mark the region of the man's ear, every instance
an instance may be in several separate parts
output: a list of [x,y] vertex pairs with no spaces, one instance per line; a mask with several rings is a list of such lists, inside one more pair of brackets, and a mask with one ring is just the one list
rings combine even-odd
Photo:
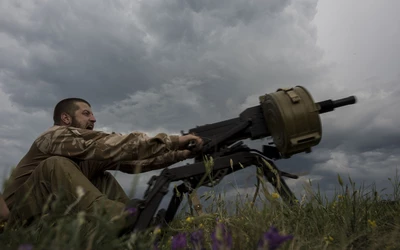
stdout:
[[64,125],[70,125],[72,123],[72,119],[71,116],[64,112],[64,113],[61,114],[61,120]]

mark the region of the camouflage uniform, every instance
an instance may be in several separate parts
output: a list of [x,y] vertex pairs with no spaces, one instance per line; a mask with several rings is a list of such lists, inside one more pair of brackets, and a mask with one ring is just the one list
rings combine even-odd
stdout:
[[10,222],[28,220],[42,213],[42,209],[48,198],[52,196],[56,197],[63,193],[63,200],[69,205],[79,198],[76,190],[78,186],[82,187],[85,193],[84,197],[77,205],[76,209],[90,211],[96,206],[102,206],[111,213],[119,213],[125,208],[125,204],[129,200],[124,191],[112,175],[104,171],[109,170],[119,170],[126,173],[144,172],[162,168],[185,159],[183,152],[178,150],[179,143],[177,135],[168,135],[161,132],[152,138],[142,133],[133,132],[125,135],[114,133],[108,133],[62,126],[53,126],[36,139],[29,150],[16,167],[7,183],[3,194],[10,211]]

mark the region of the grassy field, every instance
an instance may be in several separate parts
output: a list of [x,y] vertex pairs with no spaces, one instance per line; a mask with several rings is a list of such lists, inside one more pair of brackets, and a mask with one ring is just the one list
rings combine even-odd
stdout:
[[[154,228],[145,234],[138,235],[134,234],[123,238],[114,237],[109,231],[108,217],[82,214],[67,216],[61,216],[55,220],[45,218],[32,226],[15,230],[4,229],[0,237],[0,249],[89,249],[242,249],[400,249],[400,206],[397,202],[399,194],[398,189],[399,185],[398,178],[391,180],[393,187],[392,195],[382,200],[378,192],[372,187],[365,188],[358,186],[349,179],[344,180],[338,175],[338,181],[341,187],[333,199],[328,200],[322,193],[311,191],[319,188],[304,187],[308,193],[292,206],[285,205],[277,194],[261,189],[258,195],[258,200],[263,200],[261,207],[254,207],[251,202],[252,197],[238,199],[234,203],[225,202],[223,195],[209,194],[213,205],[205,209],[206,214],[201,216],[192,216],[184,213],[179,216],[165,229]],[[87,235],[85,229],[88,220],[97,225],[95,232]],[[227,212],[234,210],[233,214]]]

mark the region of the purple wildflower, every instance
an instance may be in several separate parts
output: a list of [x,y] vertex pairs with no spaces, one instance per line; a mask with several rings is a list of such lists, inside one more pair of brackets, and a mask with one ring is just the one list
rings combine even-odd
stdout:
[[228,250],[232,248],[232,236],[229,232],[227,228],[227,226],[222,223],[218,223],[215,229],[215,230],[211,236],[213,244],[212,245],[212,249],[215,250],[220,250],[225,249],[223,250]]
[[200,250],[204,249],[203,244],[203,239],[204,235],[203,230],[199,230],[192,233],[191,234],[191,241],[195,250]]
[[21,244],[20,246],[19,244],[18,250],[33,250],[33,246],[30,244]]
[[174,236],[173,236],[171,244],[173,250],[184,249],[186,249],[187,246],[186,235],[185,233],[180,233]]
[[129,208],[128,208],[125,210],[129,212],[128,213],[132,215],[136,213],[137,212],[137,208],[133,207]]
[[263,234],[263,236],[260,240],[258,244],[258,250],[265,249],[267,249],[267,245],[268,246],[268,250],[274,250],[278,249],[278,247],[286,241],[291,239],[294,237],[291,235],[280,235],[278,231],[275,227],[270,227],[269,231]]

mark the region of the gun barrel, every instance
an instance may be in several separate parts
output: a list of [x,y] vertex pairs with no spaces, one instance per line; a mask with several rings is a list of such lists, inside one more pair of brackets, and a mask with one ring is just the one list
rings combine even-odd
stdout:
[[342,107],[348,105],[354,104],[356,103],[356,99],[355,96],[352,96],[348,97],[336,100],[330,100],[322,101],[317,103],[319,106],[319,112],[320,114],[330,112],[334,110],[335,108]]

